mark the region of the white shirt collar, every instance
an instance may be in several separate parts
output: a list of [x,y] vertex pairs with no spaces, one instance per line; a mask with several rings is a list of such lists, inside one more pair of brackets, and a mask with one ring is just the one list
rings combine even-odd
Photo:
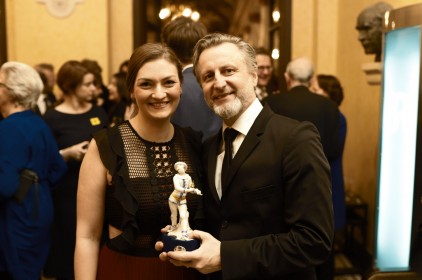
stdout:
[[[246,136],[254,122],[257,117],[263,108],[262,104],[261,103],[258,99],[259,98],[255,98],[253,102],[251,104],[241,115],[235,122],[231,127],[235,129],[243,135]],[[227,129],[227,125],[223,123],[223,127],[222,131],[223,133],[226,127]]]

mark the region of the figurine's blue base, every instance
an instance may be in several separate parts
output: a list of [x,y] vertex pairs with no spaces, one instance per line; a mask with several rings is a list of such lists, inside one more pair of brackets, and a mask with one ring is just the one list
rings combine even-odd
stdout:
[[164,245],[163,250],[163,252],[174,251],[191,251],[195,250],[199,248],[200,244],[199,240],[195,239],[189,240],[180,240],[175,238],[177,237],[173,236],[169,236],[167,233],[163,233],[162,236],[162,241]]

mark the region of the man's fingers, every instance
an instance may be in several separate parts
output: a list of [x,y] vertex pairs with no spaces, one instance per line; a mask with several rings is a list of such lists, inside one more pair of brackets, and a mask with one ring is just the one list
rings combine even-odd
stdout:
[[192,262],[188,261],[187,262],[176,260],[170,257],[168,257],[168,259],[173,265],[178,266],[183,266],[187,268],[193,267],[192,264]]
[[189,236],[190,236],[190,238],[198,239],[201,240],[206,239],[207,235],[207,233],[199,230],[195,230],[191,232]]
[[158,251],[162,251],[162,250],[164,246],[163,242],[159,241],[155,243],[155,250]]
[[165,261],[169,260],[168,254],[166,252],[162,252],[159,256],[159,258],[161,261]]

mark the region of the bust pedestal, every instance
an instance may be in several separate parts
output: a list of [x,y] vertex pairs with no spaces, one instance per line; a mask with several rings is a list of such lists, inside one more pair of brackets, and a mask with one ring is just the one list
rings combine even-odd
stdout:
[[366,76],[367,83],[370,85],[379,85],[381,84],[382,72],[382,63],[378,62],[374,62],[372,63],[368,63],[362,64],[362,69],[364,72]]

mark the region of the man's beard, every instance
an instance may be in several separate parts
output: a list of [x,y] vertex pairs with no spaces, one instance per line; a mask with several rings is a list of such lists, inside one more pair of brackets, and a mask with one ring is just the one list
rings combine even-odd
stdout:
[[214,112],[216,114],[224,120],[233,118],[234,117],[241,113],[244,108],[246,103],[247,103],[245,98],[244,93],[243,93],[239,91],[234,100],[228,103],[223,104],[221,105],[217,105],[213,103],[209,104],[212,109]]

